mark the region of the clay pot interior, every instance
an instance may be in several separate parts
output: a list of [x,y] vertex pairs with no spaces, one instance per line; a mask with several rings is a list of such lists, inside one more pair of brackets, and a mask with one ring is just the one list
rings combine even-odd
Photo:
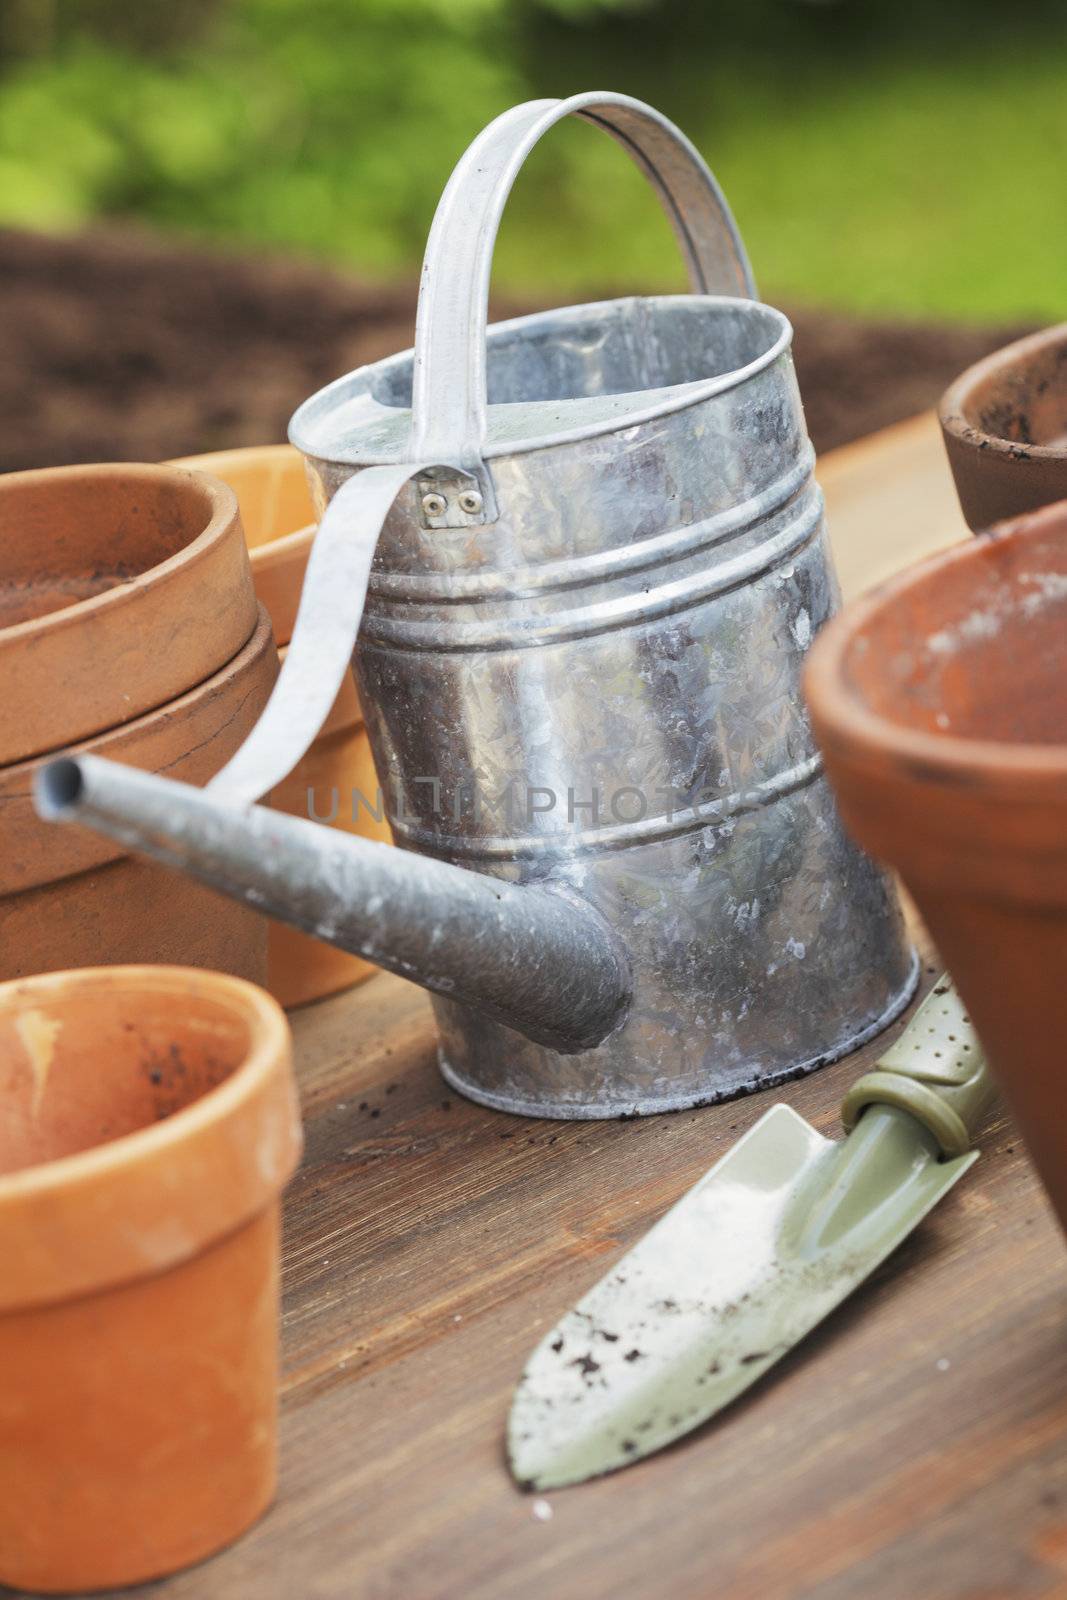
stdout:
[[1008,347],[972,369],[972,381],[962,386],[960,410],[971,427],[991,439],[1067,453],[1067,326]]
[[130,474],[96,474],[90,493],[84,482],[61,473],[27,475],[15,493],[0,494],[0,628],[10,627],[90,599],[149,571],[188,546],[207,528],[216,512],[215,500],[205,486],[193,478],[174,475],[151,477],[131,469]]
[[945,445],[965,519],[974,531],[1067,497],[1067,327],[1066,323],[1015,342],[966,370],[946,391],[938,408]]
[[204,995],[191,1008],[188,996],[149,989],[135,996],[118,988],[74,987],[68,994],[50,994],[46,1013],[29,998],[20,1004],[17,990],[0,1005],[0,1176],[75,1154],[147,1129],[189,1107],[232,1075],[247,1057],[253,1044],[249,1020],[230,1006]]
[[220,452],[188,459],[184,464],[211,473],[227,482],[237,495],[249,549],[254,551],[288,536],[307,530],[317,519],[301,455],[289,444]]
[[987,535],[979,547],[966,547],[969,559],[944,563],[936,585],[918,582],[902,586],[893,605],[874,609],[862,631],[852,637],[842,663],[844,682],[870,711],[901,727],[957,739],[999,742],[1008,745],[1067,745],[1067,516],[1054,520],[1028,519],[1032,534],[1024,540]]

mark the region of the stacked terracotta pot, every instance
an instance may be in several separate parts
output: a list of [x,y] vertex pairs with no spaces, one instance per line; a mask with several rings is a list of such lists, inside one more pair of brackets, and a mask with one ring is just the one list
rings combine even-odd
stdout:
[[[299,452],[284,444],[236,450],[186,458],[171,464],[211,473],[229,484],[237,494],[249,548],[256,593],[269,613],[282,655],[290,641],[317,519]],[[377,778],[356,690],[349,677],[313,747],[271,798],[273,806],[292,815],[328,818],[347,831],[389,842],[390,834],[377,794]],[[360,958],[313,939],[283,924],[269,925],[269,989],[285,1007],[317,999],[370,976],[376,969]]]
[[202,966],[261,981],[266,973],[266,930],[259,916],[82,829],[57,830],[36,817],[31,795],[34,770],[62,748],[88,751],[197,784],[204,784],[241,744],[265,705],[278,670],[269,619],[256,600],[235,495],[218,481],[161,466],[102,465],[19,473],[0,478],[0,980],[85,965],[146,961]]

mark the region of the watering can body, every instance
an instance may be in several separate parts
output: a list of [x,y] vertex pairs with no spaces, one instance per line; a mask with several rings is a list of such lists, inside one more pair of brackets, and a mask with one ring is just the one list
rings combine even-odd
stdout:
[[[467,931],[406,896],[405,914],[424,920],[418,960],[391,959],[378,940],[357,947],[432,988],[445,1078],[467,1096],[507,1111],[566,1117],[622,1116],[707,1103],[782,1081],[853,1049],[898,1014],[913,990],[916,968],[889,883],[842,831],[812,739],[798,684],[807,646],[838,601],[784,316],[755,300],[748,265],[723,199],[693,148],[657,114],[620,96],[590,96],[517,108],[484,132],[455,172],[430,235],[415,350],[345,377],[300,407],[291,427],[324,515],[285,672],[259,730],[213,786],[233,828],[241,805],[265,791],[324,716],[360,624],[353,662],[393,832],[401,849],[499,887],[515,960],[490,1005],[425,970],[463,961],[446,943],[470,937],[469,962],[494,961],[502,930],[492,918]],[[527,149],[567,110],[601,123],[632,151],[656,187],[682,241],[696,293],[575,307],[485,328],[488,269],[500,208]],[[508,1013],[508,981],[548,1003],[572,981],[587,992],[601,983],[604,1003],[581,1035],[527,1026]],[[523,905],[567,925],[523,942]],[[337,908],[318,914],[321,891],[300,924],[337,938]],[[253,884],[247,898],[285,914],[284,899]],[[251,882],[205,869],[199,874],[237,893]]]
[[[750,300],[683,296],[619,301],[526,318],[489,330],[488,379],[502,449],[488,457],[499,517],[483,527],[424,527],[425,479],[412,478],[394,502],[379,539],[354,665],[394,837],[402,847],[519,883],[563,885],[600,911],[627,952],[634,988],[625,1023],[593,1050],[561,1055],[447,999],[435,996],[444,1075],[467,1095],[507,1110],[550,1115],[615,1115],[688,1106],[774,1083],[852,1048],[880,1026],[908,992],[909,960],[885,878],[843,835],[809,730],[798,682],[808,643],[838,602],[784,318]],[[409,399],[411,355],[355,375],[297,415],[292,430],[324,502],[358,467],[311,451],[345,445],[361,412]],[[542,439],[547,404],[580,435],[531,449],[508,449],[516,435]],[[688,386],[749,368],[748,376],[694,400]],[[604,392],[631,397],[629,413],[597,414]],[[634,395],[658,412],[634,422]]]

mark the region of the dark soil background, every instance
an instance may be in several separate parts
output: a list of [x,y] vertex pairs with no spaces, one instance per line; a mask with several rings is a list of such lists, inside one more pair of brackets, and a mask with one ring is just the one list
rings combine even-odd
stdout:
[[[411,345],[416,291],[414,282],[377,289],[307,262],[219,254],[126,230],[104,229],[66,240],[0,229],[0,471],[96,460],[143,460],[280,440],[293,409],[313,390],[347,370]],[[821,452],[935,404],[942,388],[961,368],[1027,329],[1018,326],[981,329],[873,322],[786,307],[796,327],[795,356],[810,432]],[[536,308],[498,304],[496,316]]]

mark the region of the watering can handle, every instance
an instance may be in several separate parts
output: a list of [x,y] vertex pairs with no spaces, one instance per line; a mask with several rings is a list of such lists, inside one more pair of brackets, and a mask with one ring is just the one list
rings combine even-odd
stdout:
[[729,208],[712,173],[694,146],[674,124],[641,101],[608,92],[588,92],[565,99],[542,99],[521,104],[492,121],[474,141],[455,168],[438,204],[424,257],[416,326],[410,459],[447,464],[475,474],[490,491],[483,459],[487,425],[486,344],[489,284],[494,246],[504,206],[523,162],[542,135],[565,116],[574,114],[605,130],[625,148],[654,186],[681,246],[694,293],[754,297],[756,290],[750,266]]
[[672,123],[644,103],[621,95],[592,92],[561,100],[534,100],[502,114],[476,138],[456,167],[437,208],[424,259],[416,328],[411,439],[407,463],[368,467],[349,479],[331,499],[314,541],[289,651],[268,705],[242,746],[208,786],[220,800],[248,805],[269,792],[295,767],[322,727],[347,673],[363,610],[376,542],[394,499],[410,479],[451,469],[481,484],[482,510],[460,515],[460,525],[493,519],[493,487],[482,458],[486,433],[486,331],[492,254],[503,207],[524,159],[543,134],[566,115],[575,114],[605,129],[625,147],[656,189],[682,247],[694,292],[754,296],[755,286],[745,251],[719,186],[696,149]]
[[421,468],[413,464],[371,466],[347,480],[330,500],[313,541],[289,649],[268,703],[242,745],[206,786],[218,799],[244,806],[264,797],[289,774],[310,747],[325,722],[348,673],[365,602],[373,558],[381,528],[398,493]]

